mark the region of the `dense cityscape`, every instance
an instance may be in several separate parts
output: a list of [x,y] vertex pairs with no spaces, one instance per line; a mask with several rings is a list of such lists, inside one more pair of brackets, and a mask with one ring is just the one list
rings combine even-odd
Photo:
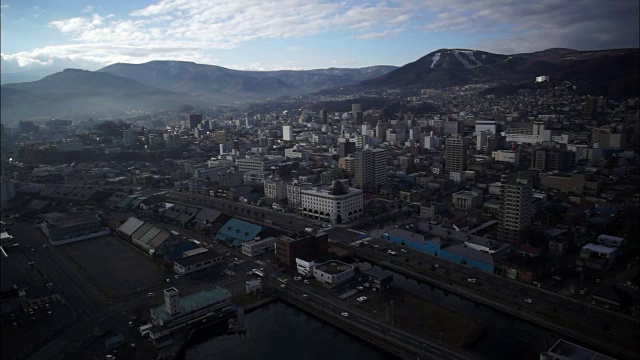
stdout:
[[[3,125],[3,292],[3,302],[12,318],[4,322],[15,335],[78,358],[104,352],[104,337],[111,332],[105,347],[129,354],[134,347],[157,348],[162,357],[179,351],[174,347],[184,330],[207,320],[230,317],[279,298],[375,343],[383,341],[374,329],[402,334],[380,347],[401,357],[439,350],[438,357],[467,358],[467,349],[491,326],[452,312],[446,316],[408,289],[393,283],[398,273],[553,330],[561,340],[552,346],[576,346],[573,341],[613,356],[632,357],[638,340],[638,175],[638,125],[640,100],[575,95],[571,83],[555,83],[544,77],[535,79],[537,89],[502,97],[481,94],[477,86],[454,87],[437,92],[424,90],[402,101],[403,109],[387,118],[382,110],[351,103],[349,111],[312,111],[304,108],[248,114],[231,112],[219,117],[174,112],[159,114],[168,125],[156,128],[148,121],[20,121],[15,128]],[[438,106],[438,110],[414,115],[411,104],[426,101]],[[17,355],[11,346],[2,346],[8,357]],[[68,336],[64,344],[55,339],[59,331]],[[237,332],[249,331],[238,317]],[[395,311],[380,309],[395,301]],[[462,321],[467,333],[454,330]],[[139,341],[142,333],[151,343]]]
[[[141,55],[93,61],[107,66],[90,70],[68,69],[47,73],[9,72],[12,60],[19,59],[20,66],[58,64],[39,58],[48,48],[37,49],[35,59],[25,60],[26,52],[2,53],[0,291],[2,359],[369,359],[538,359],[543,360],[638,359],[640,339],[640,47],[611,45],[607,47],[553,48],[503,53],[443,47],[401,66],[384,65],[306,70],[239,70],[193,62],[203,54],[187,52],[177,60],[149,60]],[[46,23],[64,35],[97,31],[128,28],[98,14]],[[185,9],[168,0],[130,12],[129,16],[183,15]],[[351,36],[354,43],[385,36],[392,30],[384,32]],[[20,6],[2,3],[3,20]],[[386,27],[412,18],[407,13],[386,21]],[[424,11],[393,4],[394,10]],[[377,1],[356,10],[379,8]],[[97,10],[87,4],[83,16]],[[37,4],[27,10],[44,14]],[[440,13],[443,22],[459,23]],[[336,14],[332,26],[342,26]],[[65,61],[83,60],[69,55]]]

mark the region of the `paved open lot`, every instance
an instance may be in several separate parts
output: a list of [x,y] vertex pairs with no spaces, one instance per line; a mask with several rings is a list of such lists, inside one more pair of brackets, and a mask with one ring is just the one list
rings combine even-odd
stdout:
[[161,284],[163,280],[161,270],[151,259],[112,235],[100,237],[68,244],[60,247],[61,252],[65,254],[68,259],[80,268],[82,272],[110,298],[120,298],[138,291],[143,291],[148,288]]

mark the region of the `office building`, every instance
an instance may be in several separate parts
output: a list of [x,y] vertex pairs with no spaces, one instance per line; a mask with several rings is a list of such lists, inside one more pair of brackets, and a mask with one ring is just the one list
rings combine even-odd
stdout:
[[346,141],[338,143],[338,154],[340,158],[342,158],[355,153],[356,149],[356,143],[352,142],[347,139],[346,140]]
[[202,124],[203,119],[203,115],[199,114],[192,114],[188,115],[188,123],[189,129],[196,129],[201,122]]
[[315,187],[310,189],[301,190],[301,197],[300,214],[314,219],[319,219],[339,224],[348,222],[361,216],[363,211],[363,191],[359,189],[350,188],[341,181],[337,180],[330,186]]
[[277,263],[286,267],[291,268],[296,267],[296,259],[299,258],[307,260],[324,261],[328,258],[329,254],[328,236],[325,232],[314,235],[306,233],[297,233],[290,236],[281,236],[275,240],[275,249]]
[[134,130],[131,126],[130,128],[122,131],[123,135],[123,146],[128,147],[133,146],[135,143],[135,132]]
[[179,134],[166,134],[164,135],[165,143],[165,147],[168,149],[177,149],[181,147],[181,143],[180,136]]
[[288,125],[284,125],[283,128],[283,140],[286,141],[293,141],[295,140],[295,136],[293,133],[293,131],[292,126]]
[[360,104],[352,104],[352,117],[354,122],[359,125],[364,123],[363,122],[363,118],[362,105]]
[[529,231],[531,222],[532,212],[533,187],[531,178],[525,174],[518,174],[502,178],[501,194],[500,222],[498,230],[498,236],[500,240],[512,243],[523,243],[528,239],[526,235]]
[[321,123],[323,124],[327,124],[328,120],[328,117],[327,110],[323,109],[319,111],[319,118]]
[[460,121],[445,121],[443,125],[444,133],[445,135],[462,134],[463,130],[463,123]]
[[271,236],[265,238],[257,237],[253,240],[242,243],[242,254],[252,257],[271,252],[275,249],[275,238]]
[[573,151],[565,149],[560,149],[540,147],[534,149],[531,156],[531,168],[543,171],[559,171],[563,172],[571,170],[575,166],[575,162],[576,153]]
[[264,179],[264,191],[265,197],[268,203],[279,202],[287,198],[287,187],[282,179]]
[[475,126],[474,133],[477,134],[486,131],[490,132],[490,133],[494,134],[498,133],[498,126],[495,120],[478,120],[475,122]]
[[378,185],[382,185],[388,183],[387,168],[388,149],[377,149],[371,150],[369,149],[357,150],[354,156],[355,161],[354,178],[354,186],[362,188],[369,184]]
[[257,171],[270,171],[272,167],[273,167],[280,163],[280,161],[274,159],[264,158],[246,158],[242,159],[236,159],[236,165],[240,172]]
[[445,170],[450,172],[453,171],[465,171],[467,166],[466,149],[466,141],[459,135],[454,135],[446,140],[445,151]]

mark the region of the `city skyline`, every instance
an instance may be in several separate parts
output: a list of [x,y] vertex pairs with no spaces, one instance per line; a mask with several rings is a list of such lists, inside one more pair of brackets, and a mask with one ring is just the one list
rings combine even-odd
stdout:
[[527,2],[497,1],[482,1],[469,4],[462,1],[428,1],[374,2],[290,1],[274,3],[246,1],[227,4],[214,1],[196,1],[184,2],[177,0],[96,3],[89,1],[65,1],[58,3],[30,1],[21,2],[8,0],[1,3],[2,23],[2,73],[35,70],[54,72],[70,67],[94,70],[116,62],[141,63],[153,60],[179,60],[218,65],[235,69],[267,70],[390,65],[401,66],[439,48],[468,48],[508,54],[537,51],[555,47],[589,50],[638,46],[638,2],[625,0],[604,3],[587,0],[561,4],[544,1]]

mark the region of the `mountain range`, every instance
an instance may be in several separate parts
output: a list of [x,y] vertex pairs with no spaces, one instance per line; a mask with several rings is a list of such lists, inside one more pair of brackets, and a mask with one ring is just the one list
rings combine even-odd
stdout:
[[638,96],[638,76],[639,49],[620,49],[588,51],[555,48],[538,52],[509,55],[497,54],[477,50],[459,49],[439,49],[401,67],[379,66],[351,69],[334,68],[313,70],[249,71],[233,70],[218,66],[179,61],[153,61],[142,64],[117,63],[95,71],[68,69],[31,82],[7,84],[1,86],[2,119],[10,119],[91,116],[101,115],[120,116],[128,113],[173,109],[182,104],[205,106],[217,104],[238,104],[281,97],[287,95],[352,93],[380,89],[410,89],[431,88],[436,89],[477,83],[531,83],[535,76],[548,75],[554,80],[575,82],[583,93],[616,97]]

